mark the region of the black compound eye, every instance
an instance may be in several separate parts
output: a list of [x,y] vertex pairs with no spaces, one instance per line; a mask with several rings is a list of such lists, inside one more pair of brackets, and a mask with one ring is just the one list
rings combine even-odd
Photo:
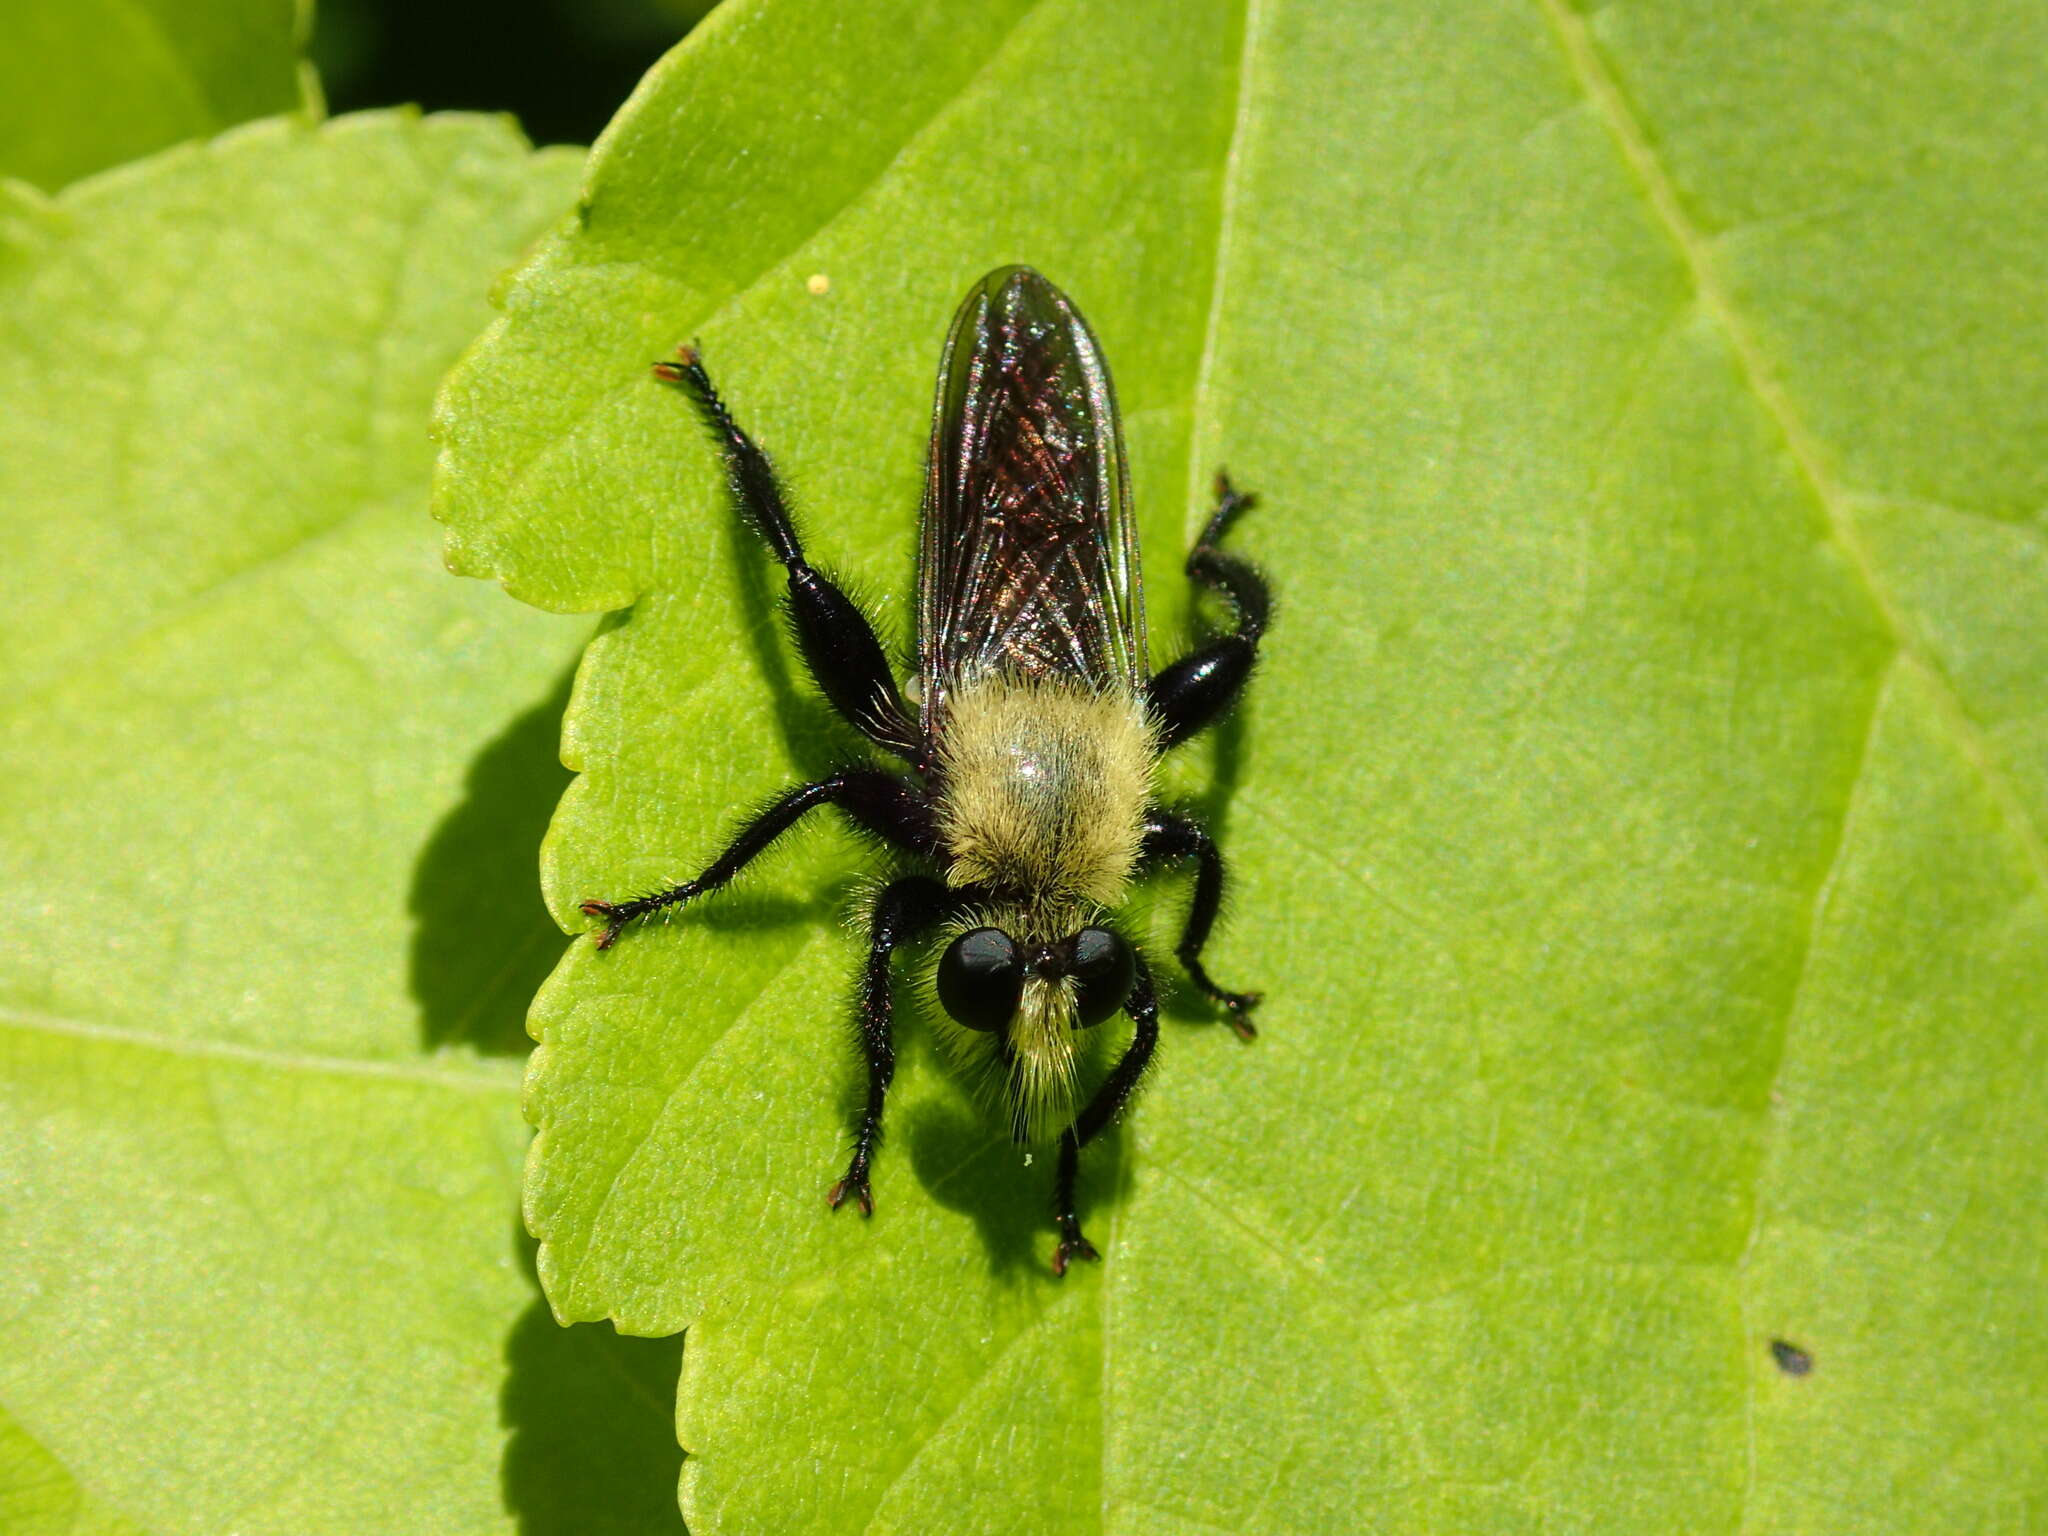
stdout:
[[939,997],[948,1014],[961,1025],[979,1031],[998,1031],[1007,1025],[1017,1010],[1024,977],[1022,960],[1014,941],[998,928],[980,927],[961,934],[947,949],[938,964],[936,981]]
[[1131,949],[1119,935],[1105,928],[1091,927],[1082,929],[1072,941],[1073,958],[1069,971],[1076,984],[1076,1028],[1089,1028],[1098,1025],[1117,1012],[1129,997],[1136,978],[1136,959]]

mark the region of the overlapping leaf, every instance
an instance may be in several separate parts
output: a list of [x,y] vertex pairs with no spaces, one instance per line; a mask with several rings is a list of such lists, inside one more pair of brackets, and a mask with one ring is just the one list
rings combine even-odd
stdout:
[[13,0],[0,10],[0,175],[19,177],[48,190],[185,140],[205,138],[249,119],[301,108],[318,94],[297,47],[307,21],[307,0]]
[[502,121],[388,114],[307,127],[274,121],[96,179],[55,201],[11,193],[0,228],[0,486],[10,574],[0,621],[0,886],[9,916],[0,952],[0,1522],[22,1533],[660,1530],[676,1456],[663,1422],[675,1349],[621,1356],[592,1330],[562,1336],[538,1309],[513,1206],[522,1135],[507,1041],[559,942],[530,892],[532,849],[562,779],[552,752],[563,677],[588,625],[533,616],[439,571],[425,514],[430,390],[485,317],[487,284],[572,198],[575,157],[533,154]]

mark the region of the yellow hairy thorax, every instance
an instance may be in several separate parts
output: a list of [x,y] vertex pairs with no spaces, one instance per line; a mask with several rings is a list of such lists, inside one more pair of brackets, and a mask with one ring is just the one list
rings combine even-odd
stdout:
[[[1138,697],[1094,691],[1065,682],[995,676],[960,687],[950,695],[941,737],[941,833],[952,887],[988,887],[990,901],[956,919],[945,939],[982,924],[1001,928],[1023,947],[1065,939],[1121,902],[1138,857],[1157,755],[1156,736]],[[1075,1032],[1072,982],[1031,978],[1002,1041],[943,1022],[940,1038],[952,1055],[1000,1090],[1016,1140],[1044,1143],[1068,1126],[1076,1113],[1082,1061],[1103,1031]]]
[[1139,853],[1145,807],[1151,795],[1157,741],[1140,700],[1130,694],[1098,692],[1063,681],[1018,679],[999,674],[957,688],[948,701],[939,757],[943,786],[940,833],[949,859],[948,880],[953,886],[986,885],[1034,906],[1109,908],[1120,902]]

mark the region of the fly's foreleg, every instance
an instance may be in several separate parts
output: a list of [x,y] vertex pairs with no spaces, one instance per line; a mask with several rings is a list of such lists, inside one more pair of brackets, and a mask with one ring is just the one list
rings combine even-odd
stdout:
[[1249,1016],[1261,998],[1257,992],[1234,992],[1219,986],[1209,975],[1200,958],[1221,906],[1224,873],[1221,853],[1210,834],[1198,822],[1155,808],[1147,812],[1142,851],[1144,861],[1155,862],[1192,858],[1198,861],[1193,898],[1175,954],[1199,989],[1224,1007],[1232,1027],[1241,1038],[1249,1040],[1257,1034]]
[[1075,1259],[1098,1260],[1099,1253],[1081,1232],[1077,1210],[1076,1188],[1079,1152],[1113,1121],[1133,1096],[1153,1055],[1158,1036],[1157,998],[1149,968],[1136,952],[1137,976],[1125,1010],[1134,1021],[1134,1036],[1125,1053],[1060,1142],[1054,1192],[1054,1221],[1060,1234],[1053,1260],[1054,1273],[1061,1276]]
[[889,885],[877,900],[871,922],[869,951],[863,978],[858,1023],[868,1076],[866,1098],[846,1175],[828,1192],[828,1202],[834,1209],[851,1199],[866,1217],[874,1210],[870,1181],[871,1160],[880,1137],[883,1112],[894,1069],[891,959],[895,949],[935,922],[949,909],[949,892],[941,882],[928,876],[907,876]]

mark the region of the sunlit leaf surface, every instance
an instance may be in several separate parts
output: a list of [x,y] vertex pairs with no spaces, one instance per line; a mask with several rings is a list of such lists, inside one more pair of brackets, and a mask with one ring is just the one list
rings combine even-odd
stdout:
[[1047,1274],[1046,1177],[988,1131],[911,1025],[871,1222],[825,1211],[859,1077],[843,1016],[857,941],[838,924],[864,856],[840,832],[811,834],[731,897],[600,953],[578,945],[540,997],[528,1206],[556,1311],[690,1338],[680,1409],[685,1509],[702,1536],[741,1531],[2018,1530],[2044,1496],[2048,856],[2048,366],[2037,325],[2048,221],[2040,15],[2027,5],[1399,3],[880,3],[854,8],[733,0],[655,74],[599,148],[577,226],[548,243],[503,294],[504,321],[445,392],[442,508],[455,565],[553,610],[629,609],[588,654],[566,731],[574,782],[550,833],[546,878],[556,915],[700,868],[739,809],[853,751],[803,685],[772,617],[770,573],[723,503],[709,446],[646,364],[691,337],[795,485],[817,553],[904,623],[931,369],[951,305],[987,267],[1029,260],[1072,292],[1103,338],[1126,410],[1162,656],[1187,616],[1176,560],[1221,462],[1264,498],[1241,537],[1273,573],[1283,604],[1249,709],[1182,770],[1234,860],[1236,903],[1214,965],[1270,998],[1253,1048],[1184,1005],[1149,1090],[1085,1186],[1103,1268]]

